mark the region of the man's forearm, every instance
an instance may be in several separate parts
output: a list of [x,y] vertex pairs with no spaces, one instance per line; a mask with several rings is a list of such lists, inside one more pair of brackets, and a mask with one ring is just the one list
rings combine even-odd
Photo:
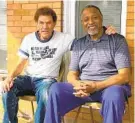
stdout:
[[72,84],[74,86],[76,86],[79,81],[78,73],[79,74],[78,72],[72,72],[72,71],[68,73],[67,78],[68,82]]
[[21,66],[17,66],[8,76],[8,77],[13,79],[14,78],[19,75],[22,71],[23,70],[19,67]]
[[78,78],[75,78],[71,76],[67,78],[68,82],[72,84],[74,87],[78,82],[79,81]]
[[20,61],[19,61],[17,65],[11,73],[9,73],[8,78],[13,79],[20,74],[22,73],[20,72],[22,72],[27,61],[28,60],[22,60]]
[[115,85],[119,85],[124,84],[128,82],[129,82],[129,76],[124,74],[116,74],[118,75],[114,75],[103,81],[99,82],[96,83],[96,89],[98,90],[103,89],[110,86]]

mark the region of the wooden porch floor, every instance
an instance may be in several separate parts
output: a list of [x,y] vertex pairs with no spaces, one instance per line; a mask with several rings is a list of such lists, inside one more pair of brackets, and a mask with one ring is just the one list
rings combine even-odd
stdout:
[[[19,118],[19,123],[33,123],[32,118],[32,113],[31,106],[30,102],[24,101],[21,100],[19,103],[19,109],[27,115],[24,116],[26,116],[25,118],[19,117],[18,120]],[[89,114],[87,112],[89,111],[84,110],[84,113],[80,113],[78,120],[78,123],[90,123],[90,121]],[[73,111],[69,113],[63,118],[65,119],[65,123],[73,123],[75,115],[77,114],[75,113],[77,112]],[[94,111],[95,115],[94,113],[95,123],[100,123],[102,122],[100,116],[99,117],[99,113],[98,111]],[[1,98],[0,96],[0,123],[2,123],[3,114],[3,110]],[[125,115],[124,118],[123,123],[129,123],[127,119],[129,118]],[[25,115],[21,115],[23,114],[19,112],[18,114],[19,116],[23,116]],[[34,103],[34,107],[36,108],[36,103]],[[31,117],[26,117],[29,116]]]

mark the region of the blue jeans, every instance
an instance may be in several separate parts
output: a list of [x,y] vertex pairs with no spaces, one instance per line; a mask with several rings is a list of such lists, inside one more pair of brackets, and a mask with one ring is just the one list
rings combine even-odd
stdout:
[[52,83],[54,83],[57,81],[54,79],[36,78],[35,77],[25,76],[19,76],[14,80],[14,84],[10,91],[6,93],[4,93],[2,97],[3,101],[4,112],[3,123],[18,123],[17,115],[18,109],[18,96],[29,95],[35,95],[36,97],[37,103],[37,107],[34,120],[35,123],[43,123],[45,114],[45,111],[46,101],[48,97],[48,90]]

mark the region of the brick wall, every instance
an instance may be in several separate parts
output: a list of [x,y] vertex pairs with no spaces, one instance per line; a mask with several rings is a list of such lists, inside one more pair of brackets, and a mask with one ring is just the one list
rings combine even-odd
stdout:
[[134,1],[128,0],[127,9],[127,16],[126,31],[126,37],[129,47],[131,57],[132,69],[131,86],[132,84],[132,97],[128,100],[130,100],[130,104],[131,104],[130,106],[132,119],[133,121],[134,115],[134,88],[135,90],[134,85],[134,35],[135,37],[134,32],[134,25],[135,27],[134,23],[135,19],[134,21],[134,13],[135,15],[134,6]]
[[15,66],[18,59],[17,55],[16,54],[20,45],[20,44],[22,40],[25,35],[36,30],[36,25],[33,18],[35,12],[37,8],[39,8],[43,6],[47,6],[53,8],[55,11],[58,17],[57,25],[56,26],[55,30],[62,31],[62,8],[62,2],[60,1],[53,1],[53,2],[50,0],[38,0],[37,2],[34,0],[22,0],[24,1],[17,0],[19,1],[13,0],[13,1],[11,0],[7,2],[7,20],[8,28],[8,63],[7,65],[9,73],[14,67]]

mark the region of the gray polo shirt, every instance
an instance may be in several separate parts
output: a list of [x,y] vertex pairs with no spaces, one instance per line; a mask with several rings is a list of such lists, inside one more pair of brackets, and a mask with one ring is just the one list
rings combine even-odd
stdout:
[[92,41],[88,34],[87,35],[77,40],[73,43],[71,57],[71,61],[69,69],[73,71],[79,71],[80,73],[80,79],[83,80],[104,80],[113,75],[117,74],[119,69],[123,68],[127,68],[131,66],[130,63],[130,59],[129,55],[128,46],[124,37],[123,36],[118,34],[110,35],[103,34],[101,38],[100,39],[96,41]]

